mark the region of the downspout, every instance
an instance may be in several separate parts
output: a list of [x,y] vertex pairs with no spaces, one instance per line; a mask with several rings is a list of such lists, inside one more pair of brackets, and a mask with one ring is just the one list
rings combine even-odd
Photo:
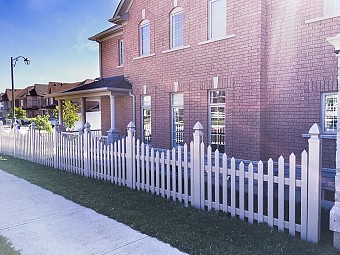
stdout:
[[129,94],[133,99],[133,122],[136,126],[136,97],[132,92],[131,90],[129,93]]

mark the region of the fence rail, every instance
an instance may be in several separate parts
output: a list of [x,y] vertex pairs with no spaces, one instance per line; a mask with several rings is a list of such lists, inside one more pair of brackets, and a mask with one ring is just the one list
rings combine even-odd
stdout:
[[285,159],[281,156],[276,164],[271,158],[264,165],[262,161],[255,163],[239,162],[225,154],[220,154],[218,150],[214,151],[203,143],[203,128],[199,122],[194,127],[193,141],[189,144],[168,150],[159,151],[135,139],[135,128],[133,123],[129,124],[127,137],[109,145],[107,137],[93,134],[88,123],[83,132],[59,132],[49,133],[35,131],[34,123],[28,132],[22,133],[14,128],[8,132],[0,124],[0,152],[31,161],[89,177],[109,181],[113,183],[148,192],[182,203],[186,206],[190,205],[205,210],[218,210],[247,221],[251,224],[265,222],[271,227],[282,231],[287,230],[292,236],[299,235],[301,239],[313,242],[319,242],[320,222],[320,177],[321,173],[320,146],[320,134],[317,124],[310,129],[309,150],[301,152],[301,166],[296,166],[296,156],[292,153],[285,165]]

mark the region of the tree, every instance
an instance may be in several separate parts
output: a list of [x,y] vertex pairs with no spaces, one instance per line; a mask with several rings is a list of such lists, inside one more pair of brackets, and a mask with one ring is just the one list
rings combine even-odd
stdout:
[[[22,120],[26,119],[26,110],[22,109],[22,107],[18,107],[20,108],[15,108],[15,118],[18,120]],[[12,119],[13,115],[13,109],[11,108],[9,113],[8,113],[6,117],[9,119]]]
[[37,130],[40,132],[42,130],[44,130],[48,132],[52,132],[53,129],[52,128],[51,122],[49,120],[49,115],[45,115],[45,116],[38,115],[37,117],[33,118],[30,119],[32,123],[33,121],[35,125]]
[[[78,114],[80,107],[80,106],[74,103],[73,103],[69,100],[63,102],[62,115],[63,113],[63,120],[65,124],[68,129],[72,129],[72,128],[77,121],[81,120],[81,118]],[[58,109],[58,105],[54,111],[54,114],[57,119],[59,114]]]

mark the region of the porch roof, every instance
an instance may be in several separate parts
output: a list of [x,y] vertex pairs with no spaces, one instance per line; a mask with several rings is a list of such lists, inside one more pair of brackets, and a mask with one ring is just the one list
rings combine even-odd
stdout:
[[83,97],[96,97],[108,95],[121,95],[129,93],[132,89],[132,86],[129,81],[126,80],[124,76],[114,76],[116,77],[103,78],[90,83],[86,84],[58,93],[49,94],[45,96],[46,98],[53,97],[57,99],[71,99]]

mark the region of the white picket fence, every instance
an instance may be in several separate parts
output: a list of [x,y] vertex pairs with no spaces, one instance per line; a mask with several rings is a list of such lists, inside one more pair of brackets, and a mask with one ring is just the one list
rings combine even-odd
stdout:
[[318,242],[320,238],[321,167],[320,136],[319,128],[316,124],[310,129],[309,154],[304,150],[301,154],[301,165],[297,166],[295,154],[291,154],[287,164],[282,156],[275,165],[271,158],[267,162],[247,163],[241,162],[217,151],[213,152],[210,146],[206,147],[203,141],[203,127],[199,122],[194,126],[193,140],[190,144],[170,150],[158,150],[145,145],[135,138],[135,127],[133,123],[128,124],[128,134],[126,138],[111,144],[107,144],[107,137],[91,134],[90,125],[86,123],[84,133],[60,132],[49,133],[36,131],[34,125],[25,133],[15,128],[10,131],[4,130],[0,122],[0,152],[56,168],[90,177],[108,181],[118,185],[122,185],[139,190],[143,190],[182,203],[186,206],[190,205],[200,209],[223,211],[242,220],[246,220],[251,224],[265,222],[271,227],[283,231],[287,230],[292,236],[299,235],[301,239],[313,242]]

